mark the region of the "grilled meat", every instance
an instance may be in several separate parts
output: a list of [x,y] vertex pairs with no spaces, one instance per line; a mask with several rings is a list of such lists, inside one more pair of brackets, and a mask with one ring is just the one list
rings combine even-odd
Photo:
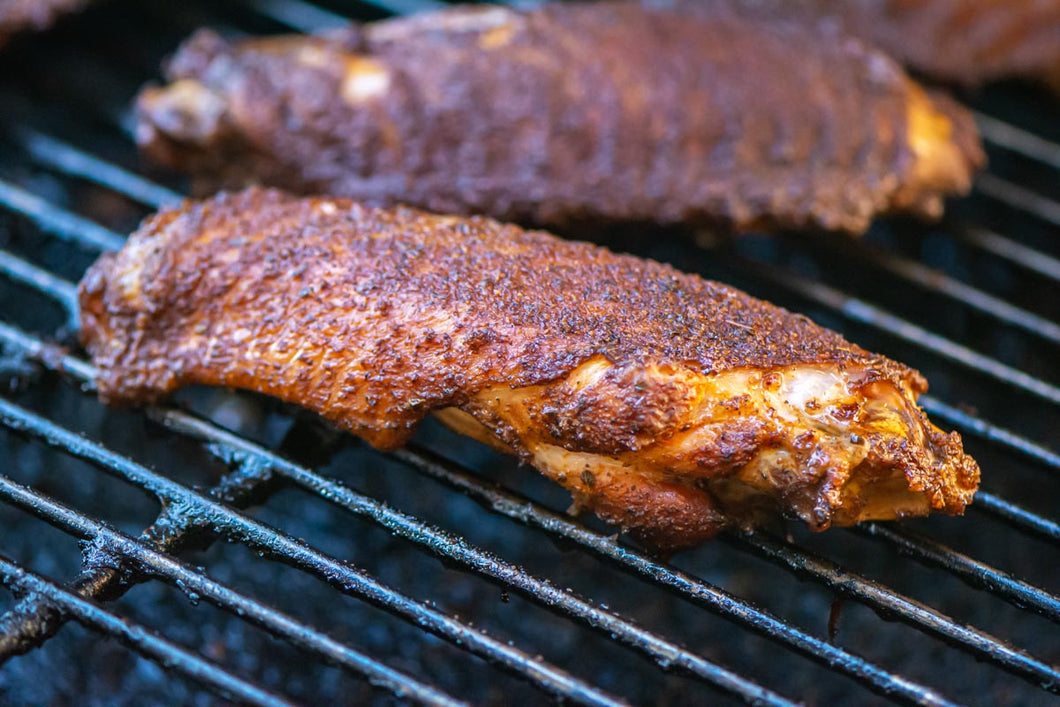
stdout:
[[961,513],[978,486],[978,466],[963,452],[959,435],[934,428],[914,401],[927,385],[916,371],[866,351],[801,317],[725,286],[653,262],[489,220],[433,215],[408,208],[380,209],[337,198],[298,199],[275,191],[253,190],[169,209],[147,220],[120,253],[103,255],[79,286],[83,341],[99,369],[99,394],[108,403],[142,403],[194,383],[256,390],[304,406],[383,450],[400,446],[430,412],[457,430],[518,456],[572,492],[576,502],[660,550],[696,544],[730,523],[750,524],[776,510],[800,517],[814,529],[932,512]]
[[38,31],[48,28],[62,15],[80,10],[88,4],[89,0],[0,0],[0,47],[13,35],[20,32],[33,30]]
[[1015,77],[1045,80],[1060,86],[1060,3],[1056,0],[644,0],[652,6],[677,4],[694,15],[703,12],[703,6],[715,2],[734,3],[758,18],[799,15],[836,21],[848,32],[874,43],[916,71],[944,81],[973,85],[992,80]]
[[964,192],[984,158],[969,114],[949,100],[923,91],[884,55],[815,23],[749,20],[726,10],[696,12],[695,17],[622,3],[559,4],[527,13],[505,8],[463,8],[350,28],[327,36],[294,36],[229,42],[208,31],[193,36],[167,65],[168,86],[144,89],[138,100],[138,142],[154,161],[197,175],[200,191],[259,182],[303,193],[333,193],[375,204],[405,203],[441,212],[486,214],[507,220],[564,227],[587,222],[642,221],[669,224],[725,224],[739,229],[810,226],[859,233],[881,212],[906,211],[935,217],[945,195]]

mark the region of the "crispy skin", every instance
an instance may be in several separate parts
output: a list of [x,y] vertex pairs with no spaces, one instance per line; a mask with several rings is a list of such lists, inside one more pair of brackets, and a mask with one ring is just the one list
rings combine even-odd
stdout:
[[80,10],[88,4],[89,0],[0,0],[0,46],[6,43],[12,35],[25,31],[39,31],[50,27],[60,16]]
[[463,8],[351,28],[330,36],[297,36],[229,42],[203,31],[186,43],[167,66],[168,86],[145,88],[138,100],[138,143],[153,161],[195,174],[201,191],[259,182],[303,193],[333,193],[375,204],[403,203],[446,213],[478,213],[520,222],[565,227],[591,222],[642,221],[669,224],[723,224],[741,229],[810,226],[859,233],[876,214],[896,210],[937,217],[945,195],[965,192],[984,157],[967,111],[923,91],[884,55],[818,25],[786,21],[750,21],[733,12],[703,10],[693,18],[627,3],[559,4],[528,13],[504,8]]
[[943,81],[972,85],[1005,78],[1029,78],[1057,83],[1060,78],[1060,3],[1056,0],[645,0],[647,4],[664,5],[674,2],[693,12],[701,12],[701,6],[712,2],[735,3],[756,16],[770,18],[794,14],[839,21],[846,31],[873,43],[918,72]]
[[449,426],[523,458],[571,491],[578,503],[662,550],[688,546],[733,522],[751,524],[768,511],[798,515],[816,529],[871,518],[962,512],[978,485],[978,467],[962,450],[959,436],[938,431],[914,403],[927,384],[916,371],[867,352],[804,318],[721,285],[648,261],[486,219],[437,216],[406,208],[380,210],[337,198],[298,199],[275,191],[252,190],[162,212],[146,221],[120,253],[103,255],[80,283],[82,338],[99,369],[99,395],[110,404],[152,401],[186,384],[213,384],[256,390],[302,405],[382,449],[400,446],[423,417],[435,411]]

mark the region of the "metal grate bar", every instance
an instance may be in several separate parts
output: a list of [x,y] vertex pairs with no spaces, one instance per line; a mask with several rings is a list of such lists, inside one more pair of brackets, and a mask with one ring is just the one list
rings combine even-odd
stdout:
[[[177,504],[207,521],[219,532],[275,559],[313,575],[345,593],[359,596],[520,676],[525,677],[554,694],[586,704],[621,704],[555,667],[527,655],[421,603],[404,596],[350,565],[151,471],[97,443],[85,439],[21,407],[0,398],[0,421],[11,429],[33,436],[75,457],[91,463],[171,504]],[[778,705],[795,704],[770,691],[615,617],[588,604],[595,611],[596,626],[604,630],[625,624],[645,639],[644,652],[658,651],[663,654],[656,660],[666,668],[681,667],[722,689],[746,700]],[[198,422],[177,411],[165,411],[167,421],[186,418],[185,422]],[[342,486],[328,482],[337,491],[346,490]],[[546,583],[555,595],[565,594]]]
[[268,691],[234,676],[191,652],[153,634],[140,626],[117,617],[46,579],[22,568],[6,557],[0,555],[0,581],[17,592],[39,595],[86,627],[119,640],[134,650],[164,667],[209,687],[220,694],[244,703],[268,707],[288,707],[292,704]]
[[964,626],[935,610],[855,573],[843,569],[834,563],[816,556],[801,548],[779,541],[764,534],[734,533],[724,539],[782,566],[795,574],[824,584],[842,595],[865,604],[884,616],[895,618],[937,637],[954,646],[997,665],[1048,691],[1060,694],[1060,670],[975,628]]
[[30,287],[55,301],[64,309],[67,316],[67,325],[75,330],[79,328],[79,310],[76,286],[68,281],[11,254],[7,250],[0,249],[0,273],[14,281]]
[[395,15],[408,15],[418,13],[444,9],[452,6],[446,3],[435,0],[360,0],[367,4],[378,8]]
[[1038,250],[986,229],[971,227],[961,227],[956,230],[960,238],[966,242],[1028,270],[1053,280],[1060,281],[1060,260]]
[[980,491],[976,495],[974,505],[971,507],[987,512],[1020,530],[1036,533],[1056,542],[1060,541],[1060,524],[1050,521],[986,492]]
[[39,164],[59,171],[68,175],[79,177],[108,188],[140,203],[156,208],[179,203],[184,197],[178,193],[77,148],[61,140],[24,126],[11,127],[12,132],[19,138],[21,147]]
[[0,180],[0,205],[25,216],[38,225],[41,230],[66,240],[99,250],[118,250],[126,239],[118,234],[95,223],[52,205],[47,201],[4,180]]
[[260,14],[301,33],[313,33],[348,25],[351,21],[342,15],[324,9],[314,4],[300,0],[242,0],[243,4]]
[[1034,134],[981,112],[975,112],[974,116],[981,135],[987,140],[997,145],[1053,167],[1060,169],[1060,145],[1040,137]]
[[38,492],[0,476],[0,498],[91,544],[91,553],[131,560],[142,571],[154,577],[165,579],[196,601],[202,599],[324,659],[368,678],[372,684],[387,689],[399,697],[425,704],[453,706],[463,703],[405,674],[390,668],[296,621],[288,616],[259,603],[128,536],[82,514]]
[[1056,405],[1060,405],[1060,388],[925,329],[867,302],[824,284],[812,281],[789,270],[738,256],[733,256],[739,266],[770,282],[777,284],[806,298],[835,310],[847,318],[869,326],[924,349],[938,356],[959,364]]
[[898,526],[885,526],[878,523],[867,523],[856,527],[854,531],[866,536],[883,540],[903,553],[913,557],[921,562],[942,568],[971,585],[1002,597],[1019,608],[1032,611],[1060,624],[1060,598],[1052,594],[1013,577],[990,566],[959,553],[945,545],[923,535]]
[[1026,188],[987,172],[978,175],[973,187],[982,194],[1016,209],[1030,214],[1053,225],[1060,226],[1060,203]]
[[88,392],[96,390],[95,377],[95,368],[89,363],[69,355],[60,347],[43,341],[0,321],[0,338],[5,344],[12,346],[25,353],[26,357],[34,360],[51,369],[67,374],[79,383],[82,390]]

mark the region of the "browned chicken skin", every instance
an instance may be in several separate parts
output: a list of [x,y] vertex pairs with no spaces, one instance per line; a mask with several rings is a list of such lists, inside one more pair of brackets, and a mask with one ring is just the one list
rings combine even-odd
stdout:
[[668,224],[725,224],[738,229],[811,226],[859,233],[876,214],[898,210],[937,217],[945,195],[964,193],[984,157],[968,112],[944,98],[926,93],[886,56],[826,27],[795,21],[752,21],[728,11],[703,11],[692,18],[621,2],[559,4],[534,11],[468,7],[346,29],[330,36],[296,36],[228,42],[207,31],[191,38],[167,66],[168,86],[145,89],[138,100],[138,142],[154,161],[195,174],[202,190],[260,182],[304,193],[333,193],[375,204],[405,203],[441,212],[486,214],[507,220],[559,226],[592,221],[645,221]]
[[0,0],[0,47],[13,35],[25,31],[38,31],[48,28],[62,15],[80,10],[89,3],[89,0]]
[[645,0],[646,4],[663,6],[673,3],[695,12],[714,2],[733,3],[756,16],[769,18],[796,15],[837,21],[847,31],[880,47],[908,66],[925,75],[945,81],[971,85],[1004,78],[1027,78],[1049,81],[1060,88],[1060,0]]
[[383,450],[400,446],[423,417],[434,412],[451,427],[517,455],[571,491],[577,503],[662,550],[689,546],[733,523],[751,524],[770,511],[801,517],[814,529],[932,512],[961,513],[978,486],[979,468],[962,450],[960,436],[934,428],[914,401],[927,385],[917,371],[865,351],[809,320],[722,285],[648,261],[486,219],[437,216],[406,208],[376,209],[338,198],[297,199],[274,191],[252,190],[166,210],[147,220],[120,253],[104,255],[86,274],[80,289],[83,340],[99,370],[99,395],[110,404],[151,401],[188,384],[222,385],[258,391],[304,406]]

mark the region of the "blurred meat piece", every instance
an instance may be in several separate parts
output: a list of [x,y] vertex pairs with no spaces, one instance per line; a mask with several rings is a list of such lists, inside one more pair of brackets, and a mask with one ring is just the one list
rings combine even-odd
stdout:
[[847,31],[877,45],[917,72],[944,81],[970,85],[1006,78],[1023,78],[1047,81],[1060,88],[1060,0],[645,0],[651,6],[665,6],[675,3],[699,15],[712,2],[733,3],[761,18],[796,15],[835,20]]
[[452,428],[520,457],[572,492],[576,502],[661,550],[699,543],[730,523],[751,525],[777,511],[801,518],[815,530],[867,520],[963,511],[978,486],[979,471],[956,433],[945,434],[930,423],[915,401],[927,384],[917,371],[859,348],[811,321],[722,285],[652,262],[478,217],[437,216],[407,208],[376,209],[338,198],[297,199],[274,191],[251,190],[161,212],[145,222],[120,253],[103,255],[80,284],[82,338],[97,367],[100,397],[111,403],[145,403],[192,383],[256,390],[304,406],[383,450],[400,446],[424,417],[433,412]]
[[186,43],[167,67],[168,86],[144,89],[138,103],[140,146],[155,161],[196,175],[200,192],[257,182],[305,193],[333,193],[383,205],[401,202],[441,212],[480,213],[520,222],[563,227],[591,221],[726,225],[736,229],[813,227],[860,233],[878,213],[901,211],[937,217],[945,195],[964,193],[984,157],[969,113],[944,98],[926,93],[888,57],[817,22],[750,20],[724,8],[698,10],[694,16],[623,3],[558,4],[527,13],[499,7],[466,7],[356,27],[327,36],[293,36],[229,42],[203,31]]
[[39,31],[50,27],[60,16],[80,10],[88,4],[90,0],[0,0],[0,47],[14,35],[24,31]]

